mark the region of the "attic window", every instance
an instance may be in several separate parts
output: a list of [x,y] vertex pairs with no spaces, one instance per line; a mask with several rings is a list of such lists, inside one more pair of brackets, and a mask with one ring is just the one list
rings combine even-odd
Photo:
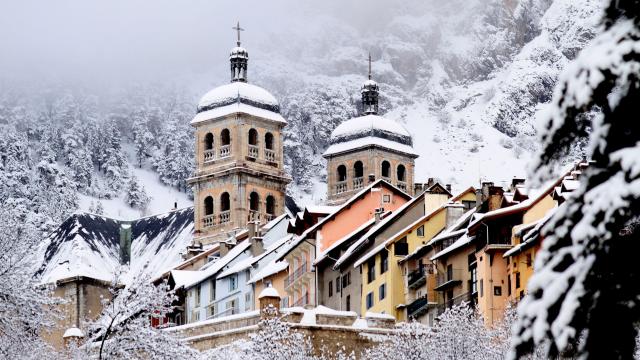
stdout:
[[383,203],[391,203],[391,195],[387,194],[383,195]]

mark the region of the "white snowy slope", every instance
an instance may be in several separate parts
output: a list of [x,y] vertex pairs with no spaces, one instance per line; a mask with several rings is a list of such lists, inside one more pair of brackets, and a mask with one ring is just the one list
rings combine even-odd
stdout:
[[151,216],[128,222],[85,213],[74,214],[45,239],[35,254],[36,263],[41,264],[36,274],[44,284],[75,276],[81,276],[108,281],[112,280],[115,270],[122,264],[120,238],[121,230],[130,227],[131,231],[131,251],[129,268],[121,280],[127,284],[133,277],[143,275],[156,276],[182,261],[181,253],[192,240],[193,224],[193,208],[189,208]]

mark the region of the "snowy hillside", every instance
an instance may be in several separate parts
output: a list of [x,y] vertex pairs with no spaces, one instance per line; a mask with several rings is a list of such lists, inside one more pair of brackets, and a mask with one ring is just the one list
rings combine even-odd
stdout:
[[[288,125],[285,132],[285,165],[293,180],[287,191],[302,204],[321,203],[325,197],[326,164],[322,156],[334,127],[360,113],[360,87],[366,77],[366,54],[371,51],[373,77],[381,86],[381,114],[404,124],[411,131],[418,154],[415,179],[419,182],[435,177],[458,188],[477,184],[480,179],[506,183],[514,176],[525,176],[526,163],[536,146],[536,123],[550,97],[560,71],[595,34],[601,2],[593,0],[455,0],[444,2],[434,0],[411,2],[389,9],[384,18],[374,21],[354,21],[334,11],[317,11],[311,16],[287,18],[287,25],[295,25],[297,32],[276,28],[263,32],[253,30],[251,40],[243,44],[249,52],[249,82],[266,88],[276,96]],[[212,88],[228,83],[228,64],[224,54],[205,68],[186,69],[182,74],[145,83],[91,86],[56,82],[40,84],[0,82],[0,126],[11,128],[2,132],[0,146],[13,156],[3,169],[4,183],[20,182],[25,187],[6,187],[2,192],[40,207],[44,202],[55,203],[60,210],[52,211],[48,205],[32,221],[48,229],[75,209],[92,210],[121,220],[170,210],[176,201],[179,208],[191,204],[185,179],[192,173],[194,164],[192,119],[199,99]],[[58,194],[50,199],[42,199],[27,190],[37,184]]]

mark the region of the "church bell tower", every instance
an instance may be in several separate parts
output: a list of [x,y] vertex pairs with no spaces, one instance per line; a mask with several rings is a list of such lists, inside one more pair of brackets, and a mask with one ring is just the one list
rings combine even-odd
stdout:
[[195,153],[196,172],[189,180],[194,192],[195,242],[208,244],[227,239],[232,233],[245,229],[248,223],[257,221],[264,224],[284,212],[286,185],[291,181],[284,171],[282,130],[287,123],[280,113],[279,105],[275,97],[263,88],[247,83],[248,57],[247,49],[241,47],[240,34],[243,30],[238,23],[234,28],[237,32],[237,46],[231,49],[230,56],[231,83],[213,89],[203,96],[198,104],[197,113],[191,122],[195,129],[196,140]]

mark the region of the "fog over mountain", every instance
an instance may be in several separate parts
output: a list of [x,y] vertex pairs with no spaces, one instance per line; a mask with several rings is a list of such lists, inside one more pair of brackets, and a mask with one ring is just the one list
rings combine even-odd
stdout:
[[[26,1],[0,4],[0,126],[8,127],[0,136],[0,147],[18,143],[27,154],[15,159],[21,171],[34,171],[43,159],[51,158],[47,181],[76,194],[65,210],[87,209],[102,201],[111,216],[132,217],[123,201],[133,179],[141,183],[152,198],[149,212],[165,211],[175,200],[186,206],[189,202],[184,181],[193,167],[193,139],[189,122],[199,98],[211,88],[228,82],[228,52],[235,44],[235,33],[231,28],[240,20],[243,46],[249,51],[249,81],[267,88],[280,100],[283,116],[289,121],[285,142],[286,166],[294,180],[289,193],[303,203],[319,203],[325,198],[325,161],[320,156],[328,144],[330,132],[341,122],[359,113],[359,88],[366,77],[368,52],[373,57],[373,76],[381,85],[381,113],[404,124],[414,136],[415,149],[421,154],[415,171],[418,182],[434,177],[458,187],[477,184],[480,179],[508,182],[513,176],[524,176],[527,159],[535,148],[536,121],[550,98],[559,72],[597,32],[600,2],[592,0],[535,0],[369,1],[360,0],[315,2],[277,1],[214,2],[210,1],[113,1],[97,3],[77,1]],[[108,142],[113,150],[98,156]],[[166,199],[166,185],[176,192]],[[52,140],[51,150],[42,144],[47,138]],[[37,202],[26,192],[20,196]]]

